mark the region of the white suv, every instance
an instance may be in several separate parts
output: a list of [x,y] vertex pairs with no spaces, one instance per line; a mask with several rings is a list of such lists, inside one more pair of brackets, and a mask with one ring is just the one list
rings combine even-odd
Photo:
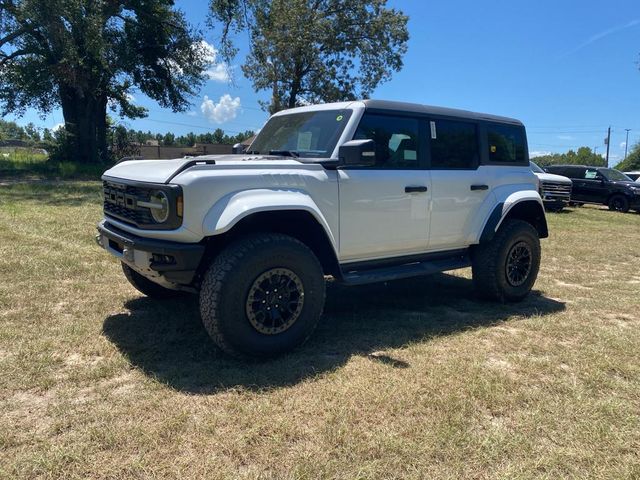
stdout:
[[304,342],[311,335],[321,315],[325,298],[325,274],[348,285],[392,280],[471,266],[475,286],[481,295],[501,301],[518,301],[527,295],[536,280],[540,261],[540,238],[548,237],[547,225],[537,179],[529,167],[525,129],[518,120],[464,111],[395,102],[367,100],[302,107],[273,114],[245,154],[150,161],[126,161],[104,172],[104,219],[98,226],[97,243],[121,260],[126,278],[143,294],[161,298],[183,291],[198,293],[202,320],[212,339],[225,351],[238,357],[265,357],[280,354]]
[[531,160],[530,165],[532,170],[539,180],[540,184],[540,193],[545,207],[547,211],[556,212],[562,211],[564,207],[571,202],[572,185],[573,183],[571,179],[565,176],[548,173]]

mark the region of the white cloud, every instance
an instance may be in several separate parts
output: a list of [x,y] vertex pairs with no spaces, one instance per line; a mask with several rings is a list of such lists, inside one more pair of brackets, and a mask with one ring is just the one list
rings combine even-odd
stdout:
[[626,147],[626,142],[621,142],[620,144],[620,148],[623,149]]
[[222,83],[226,83],[230,80],[230,76],[229,69],[227,65],[223,63],[219,63],[212,66],[205,71],[205,75],[211,80]]
[[64,127],[65,125],[65,123],[63,121],[62,123],[58,123],[54,125],[51,129],[52,132],[54,132]]
[[573,136],[567,135],[557,135],[556,139],[557,138],[561,140],[573,140],[574,138]]
[[529,154],[530,158],[540,157],[541,156],[549,155],[553,152],[547,151],[530,151]]
[[132,94],[128,93],[125,94],[127,100],[131,103],[134,103],[136,101],[136,97]]
[[230,81],[230,67],[224,62],[217,63],[218,51],[214,46],[203,40],[194,45],[194,46],[202,51],[207,67],[205,74],[209,79],[218,82],[224,83]]
[[205,95],[201,106],[201,110],[205,117],[214,122],[220,124],[235,119],[237,115],[238,111],[241,107],[241,102],[239,97],[232,98],[229,94],[221,96],[218,103],[216,103]]
[[197,116],[197,112],[195,111],[188,111],[190,112],[185,113],[189,116],[193,117]]

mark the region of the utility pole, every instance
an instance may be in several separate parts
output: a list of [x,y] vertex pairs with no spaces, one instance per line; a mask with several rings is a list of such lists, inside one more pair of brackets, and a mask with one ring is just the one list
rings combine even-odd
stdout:
[[625,149],[624,160],[626,160],[627,156],[628,143],[629,131],[632,129],[625,129],[626,133]]
[[611,127],[609,126],[606,140],[605,141],[607,147],[606,152],[606,166],[608,169],[609,165],[609,155],[610,143]]
[[598,146],[594,146],[593,151],[594,155],[597,155]]

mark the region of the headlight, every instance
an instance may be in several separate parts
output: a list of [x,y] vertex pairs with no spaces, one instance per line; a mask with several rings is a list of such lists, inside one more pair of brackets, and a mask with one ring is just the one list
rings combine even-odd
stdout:
[[150,196],[150,200],[147,205],[150,210],[152,218],[158,223],[162,223],[166,222],[169,216],[170,211],[169,200],[165,192],[157,190],[152,192]]

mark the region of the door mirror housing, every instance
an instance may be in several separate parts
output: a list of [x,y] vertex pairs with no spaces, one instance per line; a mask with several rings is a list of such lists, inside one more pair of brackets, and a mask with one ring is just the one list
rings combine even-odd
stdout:
[[339,164],[342,166],[373,166],[376,164],[375,145],[374,141],[370,139],[365,139],[363,140],[352,140],[344,143],[339,149]]
[[248,146],[241,144],[243,143],[238,143],[232,146],[232,153],[235,154],[242,154],[246,151],[246,147]]

